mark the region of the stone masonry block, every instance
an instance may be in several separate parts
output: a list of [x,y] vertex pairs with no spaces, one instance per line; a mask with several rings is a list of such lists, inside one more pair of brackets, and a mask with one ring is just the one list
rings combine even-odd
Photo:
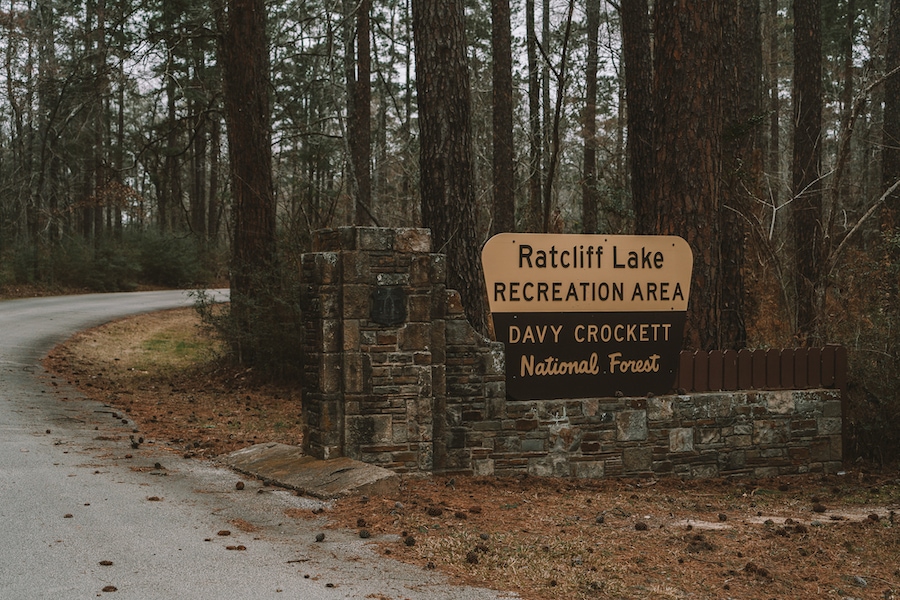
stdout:
[[378,273],[375,278],[376,285],[381,286],[408,286],[410,282],[410,277],[408,273]]
[[839,435],[842,430],[842,422],[841,418],[818,418],[818,435]]
[[415,293],[409,295],[407,299],[408,317],[408,322],[417,322],[428,323],[432,321],[432,299],[430,294]]
[[400,349],[407,351],[417,350],[421,351],[428,350],[431,344],[431,325],[427,323],[408,323],[400,328],[399,345]]
[[495,463],[493,459],[487,458],[489,459],[477,459],[472,461],[473,473],[474,476],[490,476],[494,475]]
[[669,431],[669,451],[674,453],[687,452],[692,452],[694,449],[694,428],[674,428]]
[[785,420],[758,420],[753,422],[753,445],[768,446],[781,444],[785,444],[790,438],[790,422]]
[[604,477],[604,461],[580,461],[574,463],[573,465],[574,477],[581,479],[600,479]]
[[344,308],[343,317],[349,319],[356,319],[367,320],[370,316],[371,294],[371,287],[366,285],[344,285],[342,292],[342,300]]
[[823,404],[822,415],[829,418],[841,418],[843,413],[842,409],[841,400],[828,400]]
[[447,262],[445,254],[431,254],[431,282],[437,284],[446,282],[447,272]]
[[446,338],[448,346],[474,345],[476,341],[476,332],[466,320],[462,319],[455,319],[446,321]]
[[372,271],[369,258],[369,254],[362,252],[342,252],[341,256],[343,284],[371,284],[373,281]]
[[455,315],[459,316],[464,314],[464,309],[459,292],[455,290],[450,289],[446,291],[447,313],[449,315]]
[[340,352],[342,349],[341,322],[337,319],[325,319],[321,321],[322,330],[321,335],[321,351],[328,353]]
[[645,447],[630,447],[624,449],[622,453],[622,464],[625,472],[635,472],[650,471],[652,463],[652,449]]
[[352,353],[348,352],[343,354],[343,363],[344,391],[349,394],[360,394],[366,392],[367,379],[370,381],[372,378],[365,378],[363,354],[359,353]]
[[647,400],[647,416],[650,421],[670,421],[673,417],[673,399],[670,397],[654,397]]
[[319,372],[319,391],[326,394],[340,391],[341,387],[341,354],[337,353],[322,354]]
[[341,277],[341,266],[338,258],[338,254],[333,252],[323,252],[315,254],[315,267],[317,272],[317,276],[314,282],[325,285],[339,284]]
[[394,230],[390,228],[364,227],[358,227],[354,228],[357,233],[357,247],[359,250],[378,251],[388,251],[393,249],[395,239]]
[[346,420],[347,425],[346,436],[347,446],[384,445],[392,444],[393,438],[392,415],[360,415],[358,416],[348,416]]
[[626,410],[619,412],[616,416],[616,439],[619,441],[641,441],[647,439],[648,434],[647,411],[643,410]]
[[409,278],[409,285],[418,288],[423,288],[428,287],[431,282],[430,278],[431,272],[431,259],[429,255],[415,257],[411,260]]
[[426,442],[418,444],[417,461],[417,467],[420,472],[431,472],[434,468],[434,444],[430,442]]
[[342,321],[344,323],[342,344],[344,352],[359,352],[361,340],[360,335],[360,321],[353,319],[346,319]]
[[795,410],[794,396],[792,391],[774,391],[767,394],[766,401],[767,410],[771,413],[776,414],[792,414]]
[[430,253],[432,243],[431,230],[422,228],[397,228],[395,234],[393,248],[396,252],[409,253]]

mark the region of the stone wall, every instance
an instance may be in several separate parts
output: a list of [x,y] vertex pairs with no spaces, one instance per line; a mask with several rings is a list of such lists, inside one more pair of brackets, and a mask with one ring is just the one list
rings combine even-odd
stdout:
[[598,398],[565,400],[513,401],[506,399],[503,346],[476,333],[466,321],[458,293],[446,289],[445,256],[432,253],[430,233],[425,229],[346,228],[317,232],[314,252],[304,255],[301,306],[304,317],[304,451],[318,458],[349,457],[404,472],[435,472],[498,475],[519,474],[587,478],[619,476],[674,476],[686,478],[745,475],[762,476],[810,472],[831,472],[841,469],[841,391],[833,390],[725,392],[643,398]]
[[[307,454],[323,459],[345,456],[401,471],[433,470],[434,388],[433,347],[442,363],[445,263],[443,255],[431,254],[430,232],[422,229],[346,228],[316,232],[315,251],[302,257],[301,309],[304,315],[304,448]],[[376,308],[380,290],[394,307]]]
[[757,477],[814,472],[834,472],[841,469],[841,392],[837,390],[727,392],[645,398],[599,398],[570,400],[487,403],[492,406],[488,419],[463,419],[456,431],[457,439],[467,439],[472,457],[469,473],[502,475],[525,473],[537,476],[592,478],[619,476],[674,476],[685,478],[750,475]]

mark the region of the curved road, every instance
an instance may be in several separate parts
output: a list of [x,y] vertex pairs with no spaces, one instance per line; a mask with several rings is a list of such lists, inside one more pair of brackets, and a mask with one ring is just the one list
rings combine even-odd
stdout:
[[435,574],[385,559],[351,533],[329,532],[324,542],[314,542],[322,523],[313,519],[293,519],[284,515],[288,509],[312,510],[317,502],[250,481],[242,491],[236,490],[237,474],[204,461],[188,460],[154,445],[151,440],[132,450],[130,438],[137,426],[103,404],[84,399],[75,390],[44,372],[39,361],[55,344],[79,330],[130,314],[190,305],[192,300],[183,292],[148,292],[0,301],[0,599],[84,599],[108,596],[118,599],[329,599],[338,598],[423,599],[490,599],[511,597],[486,590],[451,586]]

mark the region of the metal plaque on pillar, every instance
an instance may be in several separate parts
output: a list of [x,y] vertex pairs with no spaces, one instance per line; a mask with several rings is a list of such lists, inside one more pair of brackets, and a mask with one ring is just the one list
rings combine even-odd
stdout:
[[402,286],[380,286],[375,288],[372,297],[372,304],[370,314],[371,320],[380,325],[387,326],[394,326],[399,325],[406,321],[407,316],[406,303],[406,294]]

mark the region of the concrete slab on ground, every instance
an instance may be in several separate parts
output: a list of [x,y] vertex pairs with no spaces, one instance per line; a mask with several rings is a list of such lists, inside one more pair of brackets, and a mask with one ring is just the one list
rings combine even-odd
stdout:
[[379,495],[391,497],[399,494],[399,475],[389,470],[344,457],[326,460],[320,460],[303,454],[301,447],[277,443],[263,443],[236,451],[220,459],[222,463],[242,473],[259,478],[268,484],[282,486],[320,499],[329,499],[354,495]]

